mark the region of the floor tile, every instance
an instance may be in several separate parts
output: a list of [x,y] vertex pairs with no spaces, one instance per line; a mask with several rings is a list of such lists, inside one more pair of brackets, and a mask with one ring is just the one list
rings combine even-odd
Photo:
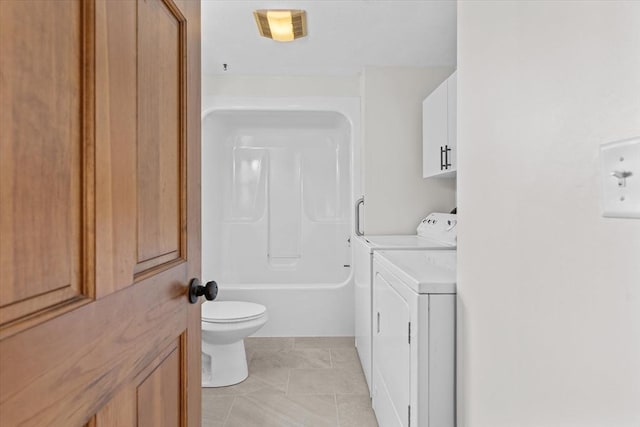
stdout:
[[255,350],[260,349],[280,350],[293,349],[294,347],[295,338],[291,337],[249,337],[244,339],[245,351],[247,355],[247,360],[250,361],[252,355]]
[[352,369],[341,369],[291,369],[290,374],[289,385],[287,394],[326,394],[330,393],[343,394],[364,394],[368,395],[368,389],[364,377],[361,372],[358,372]]
[[206,391],[210,389],[203,388],[202,399],[202,425],[205,427],[223,427],[230,410],[235,397],[236,396],[226,396],[212,395]]
[[252,395],[237,397],[227,420],[226,426],[231,427],[315,427],[337,427],[337,409],[333,395],[286,396],[282,395]]
[[299,337],[295,339],[295,348],[355,348],[355,344],[354,337]]
[[333,368],[338,368],[353,369],[357,371],[361,370],[361,365],[358,356],[356,348],[335,348],[330,350],[331,354],[331,363]]
[[247,379],[240,383],[235,385],[224,387],[206,388],[206,393],[212,395],[235,395],[258,394],[284,394],[286,391],[286,384],[272,384],[257,377],[250,375]]
[[249,376],[256,378],[276,387],[282,387],[286,389],[286,384],[288,383],[289,375],[289,368],[279,368],[267,366],[263,366],[255,363],[250,363],[248,368],[249,370]]
[[251,362],[252,366],[264,368],[286,368],[290,369],[301,368],[331,368],[330,350],[326,349],[319,349],[311,348],[309,349],[281,350],[255,350]]
[[336,395],[337,406],[338,410],[339,423],[340,427],[378,427],[372,407],[370,399],[368,395]]

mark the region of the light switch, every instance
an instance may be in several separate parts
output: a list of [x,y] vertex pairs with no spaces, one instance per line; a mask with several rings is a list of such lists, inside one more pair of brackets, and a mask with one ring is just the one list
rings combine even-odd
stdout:
[[605,217],[640,218],[640,137],[603,144],[600,149],[601,165],[601,188],[602,214]]

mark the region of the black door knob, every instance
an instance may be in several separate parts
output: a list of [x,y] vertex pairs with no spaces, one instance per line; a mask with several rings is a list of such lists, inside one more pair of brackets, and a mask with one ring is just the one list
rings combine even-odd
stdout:
[[207,300],[211,301],[215,299],[217,295],[218,291],[218,287],[216,281],[210,281],[204,286],[202,286],[200,280],[196,278],[192,278],[189,284],[189,290],[188,295],[190,303],[195,304],[200,296],[204,295]]

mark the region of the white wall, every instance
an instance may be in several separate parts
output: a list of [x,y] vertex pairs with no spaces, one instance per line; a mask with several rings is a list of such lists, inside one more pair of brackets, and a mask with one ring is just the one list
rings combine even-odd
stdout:
[[452,73],[453,68],[377,67],[366,67],[362,82],[363,139],[363,179],[365,200],[363,225],[366,234],[415,234],[418,221],[432,211],[449,212],[455,205],[455,179],[422,179],[422,100]]
[[459,226],[458,425],[466,427],[587,426],[640,426],[640,220],[601,218],[598,197],[598,148],[601,143],[640,135],[640,2],[502,2],[460,1],[458,8],[459,160],[458,182]]

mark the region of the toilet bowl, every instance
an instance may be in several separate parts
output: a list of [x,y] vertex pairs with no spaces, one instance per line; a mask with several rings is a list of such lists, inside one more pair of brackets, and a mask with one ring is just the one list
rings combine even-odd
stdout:
[[262,305],[248,302],[232,301],[212,301],[202,303],[202,387],[220,387],[236,384],[248,378],[248,370],[244,344],[244,338],[259,330],[266,322],[268,318],[266,308]]

